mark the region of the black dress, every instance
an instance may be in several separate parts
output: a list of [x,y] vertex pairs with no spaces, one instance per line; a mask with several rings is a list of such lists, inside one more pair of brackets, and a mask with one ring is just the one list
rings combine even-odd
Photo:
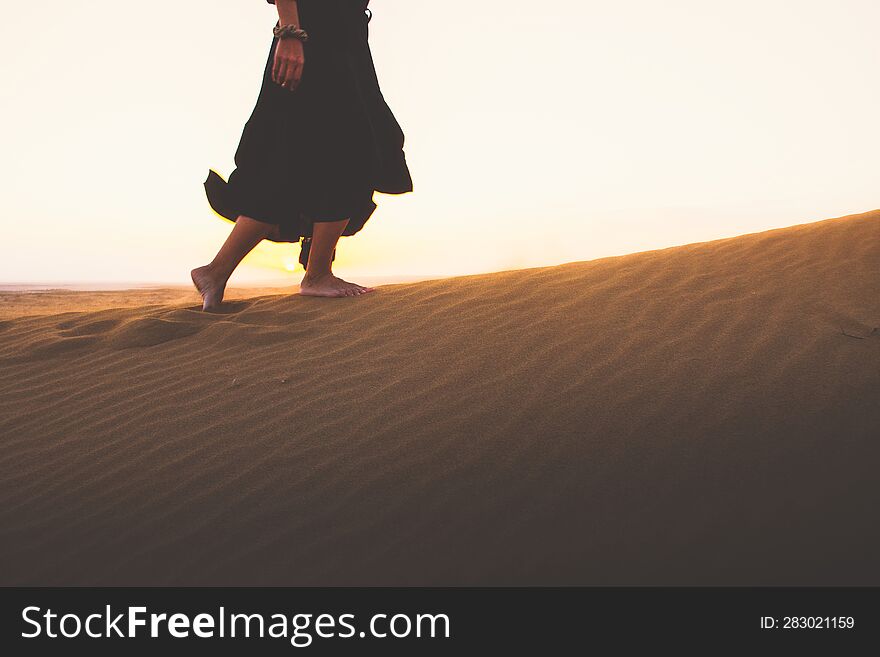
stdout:
[[255,108],[245,126],[235,157],[235,169],[226,181],[211,169],[204,184],[210,206],[220,215],[233,221],[240,215],[279,226],[281,237],[274,241],[295,242],[303,238],[305,262],[313,222],[349,220],[343,235],[353,235],[361,229],[376,208],[373,192],[400,194],[412,191],[412,182],[403,151],[404,134],[381,93],[368,42],[368,0],[298,0],[299,21],[310,36],[304,47],[305,64],[299,87],[292,92],[272,82],[271,74],[278,38],[273,38]]

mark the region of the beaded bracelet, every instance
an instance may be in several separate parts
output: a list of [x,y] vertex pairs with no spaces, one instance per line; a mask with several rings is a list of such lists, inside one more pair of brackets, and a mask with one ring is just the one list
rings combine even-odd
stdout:
[[308,40],[308,34],[304,29],[292,24],[287,25],[278,25],[273,28],[273,32],[274,36],[280,39],[287,38],[293,38],[304,42]]

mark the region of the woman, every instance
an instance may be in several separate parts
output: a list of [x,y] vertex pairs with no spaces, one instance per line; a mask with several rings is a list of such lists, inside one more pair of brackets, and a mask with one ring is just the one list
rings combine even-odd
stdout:
[[211,263],[192,270],[192,280],[202,296],[204,310],[213,310],[221,303],[228,278],[242,260],[263,238],[278,242],[302,242],[300,261],[307,271],[300,285],[300,294],[324,297],[356,296],[374,290],[333,276],[331,266],[339,237],[358,233],[374,211],[373,191],[398,194],[412,191],[412,182],[403,152],[404,134],[380,92],[368,42],[369,0],[267,0],[276,6],[279,14],[258,100],[243,132],[235,157],[236,168],[226,182],[211,169],[204,185],[210,205],[218,214],[235,222],[235,227]]

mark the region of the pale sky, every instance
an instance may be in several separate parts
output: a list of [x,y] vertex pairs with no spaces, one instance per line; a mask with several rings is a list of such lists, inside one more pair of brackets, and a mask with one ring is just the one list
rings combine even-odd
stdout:
[[[875,0],[582,0],[431,2],[420,0],[372,0],[371,42],[383,92],[405,131],[415,193],[399,197],[376,195],[379,208],[361,234],[342,240],[336,269],[345,277],[465,274],[583,260],[735,235],[878,208],[880,4]],[[244,124],[254,106],[277,14],[264,0],[154,0],[150,3],[103,0],[47,0],[6,5],[0,30],[0,129],[3,237],[0,241],[0,282],[187,282],[190,268],[208,262],[231,227],[210,211],[201,185],[210,167],[227,177]],[[296,245],[264,245],[238,271],[232,283],[298,279],[284,270],[298,258]]]

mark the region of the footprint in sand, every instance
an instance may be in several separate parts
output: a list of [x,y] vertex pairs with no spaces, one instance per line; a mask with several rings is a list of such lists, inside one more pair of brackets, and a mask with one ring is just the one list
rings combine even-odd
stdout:
[[120,324],[122,320],[111,319],[103,320],[88,322],[79,326],[74,322],[66,322],[59,326],[64,336],[80,336],[95,335],[109,332]]
[[238,313],[249,308],[253,303],[249,301],[224,301],[219,307],[213,310],[206,312],[202,310],[201,306],[193,306],[186,309],[187,310],[197,311],[206,315],[222,315]]
[[77,352],[85,347],[95,346],[99,339],[95,336],[73,336],[41,341],[35,344],[29,345],[16,353],[2,359],[13,362],[18,361],[39,360],[49,358],[66,356]]
[[108,343],[116,348],[146,347],[161,344],[169,341],[187,337],[199,332],[203,327],[194,323],[175,321],[152,317],[133,320],[108,334]]

